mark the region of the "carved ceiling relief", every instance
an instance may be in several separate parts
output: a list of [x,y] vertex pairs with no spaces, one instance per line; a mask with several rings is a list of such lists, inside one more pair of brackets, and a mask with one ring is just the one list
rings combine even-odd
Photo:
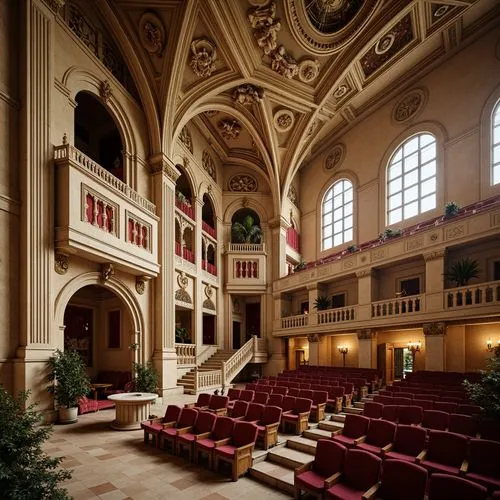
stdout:
[[107,80],[101,82],[99,89],[99,94],[104,103],[108,103],[108,102],[112,95],[112,92],[110,82]]
[[278,111],[274,114],[273,121],[275,129],[279,132],[286,132],[290,130],[293,126],[295,119],[292,111],[286,109]]
[[146,51],[157,56],[161,56],[165,43],[166,36],[162,21],[154,12],[147,12],[142,15],[139,24],[139,31],[141,43]]
[[376,43],[361,59],[361,66],[365,77],[368,77],[381,67],[403,48],[411,42],[414,38],[412,23],[410,13],[388,31],[388,32],[379,39]]
[[216,168],[215,163],[212,157],[209,152],[205,150],[202,155],[202,165],[204,169],[208,174],[214,181],[217,181],[216,176]]
[[325,169],[328,171],[333,171],[338,169],[342,163],[345,155],[345,146],[342,144],[336,144],[333,148],[330,154],[326,157],[325,162]]
[[422,89],[414,89],[408,93],[400,100],[395,105],[392,116],[395,121],[401,123],[405,122],[418,115],[424,107],[427,99],[427,93]]
[[215,45],[209,40],[205,38],[200,38],[192,41],[191,46],[191,57],[190,66],[193,72],[199,77],[208,78],[216,69],[215,61],[217,60],[217,53]]
[[258,186],[256,179],[252,176],[247,174],[243,174],[241,175],[237,175],[232,177],[229,181],[229,190],[235,192],[257,192]]
[[234,139],[238,138],[242,129],[241,124],[237,120],[233,119],[224,119],[219,122],[218,126],[221,131],[222,136],[227,139]]
[[181,131],[179,138],[180,140],[186,147],[190,152],[192,155],[193,153],[193,143],[191,135],[187,127],[188,126],[184,126]]
[[279,19],[275,19],[276,11],[276,3],[271,1],[271,4],[267,6],[259,6],[249,11],[248,15],[248,19],[254,31],[254,36],[259,47],[263,50],[264,54],[268,55],[277,48],[277,32],[281,30],[281,23]]
[[292,203],[297,206],[298,202],[298,196],[296,188],[292,185],[290,185],[287,195],[287,197],[291,203]]
[[238,87],[234,89],[232,96],[234,101],[244,106],[249,107],[262,101],[264,96],[264,91],[261,87],[257,87],[253,85],[249,84],[245,84]]
[[431,4],[431,25],[435,24],[442,21],[446,16],[447,18],[449,14],[456,9],[456,6],[436,3]]

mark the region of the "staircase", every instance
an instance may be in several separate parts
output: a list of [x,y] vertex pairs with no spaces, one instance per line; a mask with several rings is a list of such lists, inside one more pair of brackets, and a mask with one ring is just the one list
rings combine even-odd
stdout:
[[184,393],[191,394],[196,394],[195,385],[196,370],[205,372],[221,370],[222,363],[228,360],[236,351],[229,351],[219,350],[199,366],[186,373],[182,378],[177,381],[177,386],[184,386]]

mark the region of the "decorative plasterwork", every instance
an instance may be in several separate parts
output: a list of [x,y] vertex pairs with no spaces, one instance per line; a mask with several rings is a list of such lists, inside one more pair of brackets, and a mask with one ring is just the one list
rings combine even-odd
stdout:
[[318,60],[306,59],[300,62],[298,68],[298,75],[300,80],[305,83],[310,83],[314,81],[317,77],[319,73],[320,66]]
[[192,300],[189,294],[186,290],[188,286],[188,279],[182,270],[177,276],[177,281],[179,288],[175,293],[175,299],[186,303],[191,304]]
[[293,185],[290,185],[287,195],[287,197],[293,204],[297,205],[298,199],[298,195],[296,189]]
[[237,139],[242,129],[241,124],[237,120],[233,119],[224,119],[219,122],[218,126],[221,131],[222,136],[227,139]]
[[101,264],[101,270],[100,272],[102,281],[106,281],[110,279],[114,274],[114,268],[112,263],[103,263],[105,264]]
[[298,74],[299,68],[296,60],[290,55],[286,51],[285,47],[282,44],[277,50],[273,51],[270,55],[272,59],[271,66],[272,69],[281,75],[289,79],[291,79]]
[[101,82],[99,89],[99,94],[102,100],[106,103],[108,102],[112,95],[112,92],[110,82],[107,80],[105,80]]
[[139,33],[141,42],[145,50],[150,53],[160,56],[163,51],[166,36],[162,21],[154,12],[145,12],[142,16],[139,22]]
[[375,332],[370,329],[359,329],[361,330],[357,330],[357,334],[358,340],[371,340],[376,337],[376,332]]
[[187,127],[185,126],[184,126],[181,131],[179,138],[181,141],[192,154],[193,152],[193,143],[191,135]]
[[238,314],[240,314],[241,310],[239,300],[235,297],[233,297],[232,300],[232,307],[233,313]]
[[425,336],[436,336],[445,335],[446,333],[446,323],[444,322],[436,322],[432,323],[429,323],[423,324],[423,332]]
[[361,59],[360,61],[363,72],[366,78],[373,74],[414,39],[414,36],[411,16],[409,13],[395,25],[378,40]]
[[246,174],[242,175],[237,175],[232,177],[229,181],[229,190],[236,192],[256,192],[258,188],[257,181],[253,176]]
[[44,0],[45,2],[53,12],[57,15],[59,11],[64,5],[66,0]]
[[220,112],[217,110],[208,110],[210,111],[206,111],[205,114],[208,118],[212,118],[218,114]]
[[57,274],[64,275],[68,271],[69,267],[69,262],[70,258],[69,255],[63,253],[57,252],[55,255],[54,268]]
[[192,40],[191,47],[191,57],[190,66],[193,72],[199,77],[209,77],[216,69],[215,61],[217,60],[217,53],[215,45],[209,40],[205,38]]
[[253,6],[259,7],[260,6],[265,6],[269,4],[270,2],[270,0],[249,0],[249,3]]
[[212,285],[208,284],[205,287],[204,292],[207,298],[204,300],[203,304],[203,308],[211,310],[216,310],[215,304],[212,299],[212,298],[214,291]]
[[208,151],[204,150],[202,156],[202,165],[204,169],[213,180],[216,181],[216,167],[213,159]]
[[306,336],[309,343],[316,343],[320,341],[320,338],[318,334],[310,334]]
[[145,292],[146,287],[146,283],[150,278],[147,276],[137,276],[136,279],[135,287],[136,291],[139,295],[143,295]]
[[293,127],[295,120],[293,112],[287,109],[282,110],[278,111],[274,114],[273,121],[275,129],[279,132],[287,132]]
[[403,123],[418,115],[424,107],[427,99],[427,93],[422,89],[413,89],[399,100],[394,107],[392,117],[395,122]]
[[335,145],[332,149],[331,153],[326,157],[325,162],[325,170],[332,171],[339,168],[345,156],[345,146],[340,143]]
[[248,107],[261,102],[264,96],[264,90],[260,87],[255,86],[250,84],[246,84],[238,87],[234,89],[232,97],[238,103]]
[[248,12],[248,19],[254,31],[254,36],[258,45],[263,51],[266,56],[277,48],[277,32],[281,30],[281,24],[279,19],[275,19],[276,9],[276,2],[272,2],[267,6],[259,6],[253,9]]

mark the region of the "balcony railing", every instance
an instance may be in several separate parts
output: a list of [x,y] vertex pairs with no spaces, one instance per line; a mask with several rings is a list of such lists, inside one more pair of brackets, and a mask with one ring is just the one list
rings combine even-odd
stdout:
[[216,239],[216,230],[207,223],[204,221],[202,221],[202,230],[211,236],[215,239]]
[[229,243],[229,252],[238,253],[260,253],[265,251],[265,244],[263,243],[258,244],[250,243]]
[[214,276],[217,276],[217,266],[208,262],[207,261],[203,259],[202,262],[202,269],[206,271]]
[[326,324],[343,322],[355,320],[356,312],[356,306],[350,306],[348,307],[325,310],[323,311],[318,311],[317,316],[317,324]]
[[192,220],[194,221],[195,219],[194,212],[194,208],[190,205],[176,198],[175,203],[177,208],[186,215]]
[[295,228],[291,227],[287,229],[286,237],[286,241],[289,246],[294,250],[299,253],[299,235]]
[[396,316],[407,315],[421,312],[424,310],[423,306],[424,294],[420,295],[416,295],[374,302],[371,304],[372,312],[372,317],[374,318],[390,316]]
[[179,256],[180,257],[182,252],[181,251],[181,243],[179,242],[175,242],[175,254]]
[[177,361],[177,365],[196,365],[196,344],[175,344],[176,349]]
[[184,259],[192,263],[194,263],[194,253],[189,249],[185,247],[183,249],[183,259]]
[[444,300],[445,308],[450,309],[457,309],[467,307],[493,305],[500,303],[500,281],[494,281],[475,285],[471,285],[445,290],[444,295]]
[[259,264],[258,260],[249,259],[241,260],[234,259],[234,274],[235,278],[240,278],[257,279],[259,276]]
[[281,318],[281,327],[282,329],[302,327],[307,326],[309,322],[309,315],[305,314],[301,314],[303,315],[292,316]]

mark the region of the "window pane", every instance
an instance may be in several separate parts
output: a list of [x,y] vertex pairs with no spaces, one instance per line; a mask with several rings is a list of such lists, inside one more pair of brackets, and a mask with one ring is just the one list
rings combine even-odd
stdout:
[[349,202],[353,200],[353,190],[354,189],[350,188],[346,190],[344,194],[344,203],[345,203]]
[[422,164],[434,159],[435,159],[436,155],[436,149],[435,144],[429,144],[431,145],[427,146],[421,150],[421,158],[420,160]]
[[493,124],[496,125],[500,124],[500,105],[497,105],[496,109],[495,110],[493,121]]
[[493,184],[495,185],[499,183],[500,183],[500,165],[493,168]]
[[400,177],[394,180],[389,183],[389,195],[391,195],[395,193],[396,192],[401,191],[402,187],[402,178]]
[[404,151],[404,156],[407,156],[414,152],[418,150],[419,140],[418,141],[418,136],[416,136],[405,143],[403,147]]
[[334,234],[335,234],[339,233],[343,231],[343,222],[342,220],[338,222],[335,222],[333,227],[334,229]]
[[334,236],[334,246],[337,246],[342,244],[343,242],[343,237],[342,233],[340,233]]
[[331,238],[326,238],[323,243],[323,249],[327,249],[332,248],[333,243],[333,239],[330,237]]
[[500,143],[500,125],[498,125],[494,128],[493,133],[493,144],[496,144]]
[[391,180],[402,175],[402,163],[398,162],[394,164],[389,168],[389,179]]
[[323,220],[323,224],[324,226],[329,225],[332,223],[332,214],[331,212],[327,214],[326,213]]
[[389,213],[389,225],[395,223],[400,222],[402,219],[402,209],[399,208]]
[[418,190],[418,186],[415,186],[405,190],[404,195],[404,199],[405,203],[407,203],[413,201],[417,199],[419,194]]
[[[346,179],[341,179],[335,183],[329,192],[330,198],[323,206],[323,225],[322,229],[323,249],[327,249],[344,243],[344,230],[351,228],[353,221],[353,187],[351,182]],[[326,208],[330,209],[329,213]]]
[[348,228],[352,227],[353,221],[352,215],[344,219],[344,228]]
[[390,197],[388,201],[389,203],[389,210],[393,210],[393,209],[401,206],[402,204],[402,195],[403,194],[399,193],[395,195]]
[[436,191],[436,181],[435,177],[434,177],[424,181],[421,185],[421,190],[422,196],[425,196],[432,193]]
[[335,210],[336,209],[342,206],[343,202],[343,197],[341,192],[338,196],[337,194],[333,200],[334,206]]
[[404,218],[407,219],[412,217],[418,215],[418,201],[416,201],[404,206]]
[[327,193],[325,197],[325,202],[331,200],[333,196],[333,190],[330,189]]
[[347,216],[352,214],[353,212],[353,204],[351,203],[349,203],[345,205],[344,210],[344,215]]
[[428,177],[435,176],[436,174],[436,161],[432,161],[422,166],[421,171],[421,179],[424,180],[428,178]]
[[435,139],[432,135],[428,134],[422,134],[420,137],[420,147],[422,148],[426,146],[431,143],[435,143]]
[[405,157],[404,166],[404,171],[405,173],[416,168],[418,165],[418,151],[410,156],[406,158]]
[[328,200],[330,201],[326,201],[323,206],[323,213],[330,212],[333,210],[333,205],[332,200]]
[[344,243],[345,243],[352,240],[353,238],[353,233],[352,229],[349,229],[344,232]]
[[395,163],[401,161],[402,159],[402,148],[399,148],[394,155],[391,161],[391,163]]
[[333,190],[335,196],[341,193],[342,193],[343,182],[338,182],[334,185]]
[[493,163],[495,164],[500,163],[500,145],[498,145],[493,148]]
[[324,238],[329,237],[332,235],[332,225],[328,225],[330,226],[325,226],[323,229],[323,236]]
[[411,186],[412,185],[417,183],[418,179],[418,170],[414,170],[414,171],[409,173],[404,176],[404,187],[406,188]]
[[336,221],[341,220],[343,216],[343,212],[342,207],[334,211],[334,213],[333,220]]
[[436,208],[436,196],[437,195],[433,194],[432,195],[425,197],[421,199],[421,213],[431,210],[435,208]]

